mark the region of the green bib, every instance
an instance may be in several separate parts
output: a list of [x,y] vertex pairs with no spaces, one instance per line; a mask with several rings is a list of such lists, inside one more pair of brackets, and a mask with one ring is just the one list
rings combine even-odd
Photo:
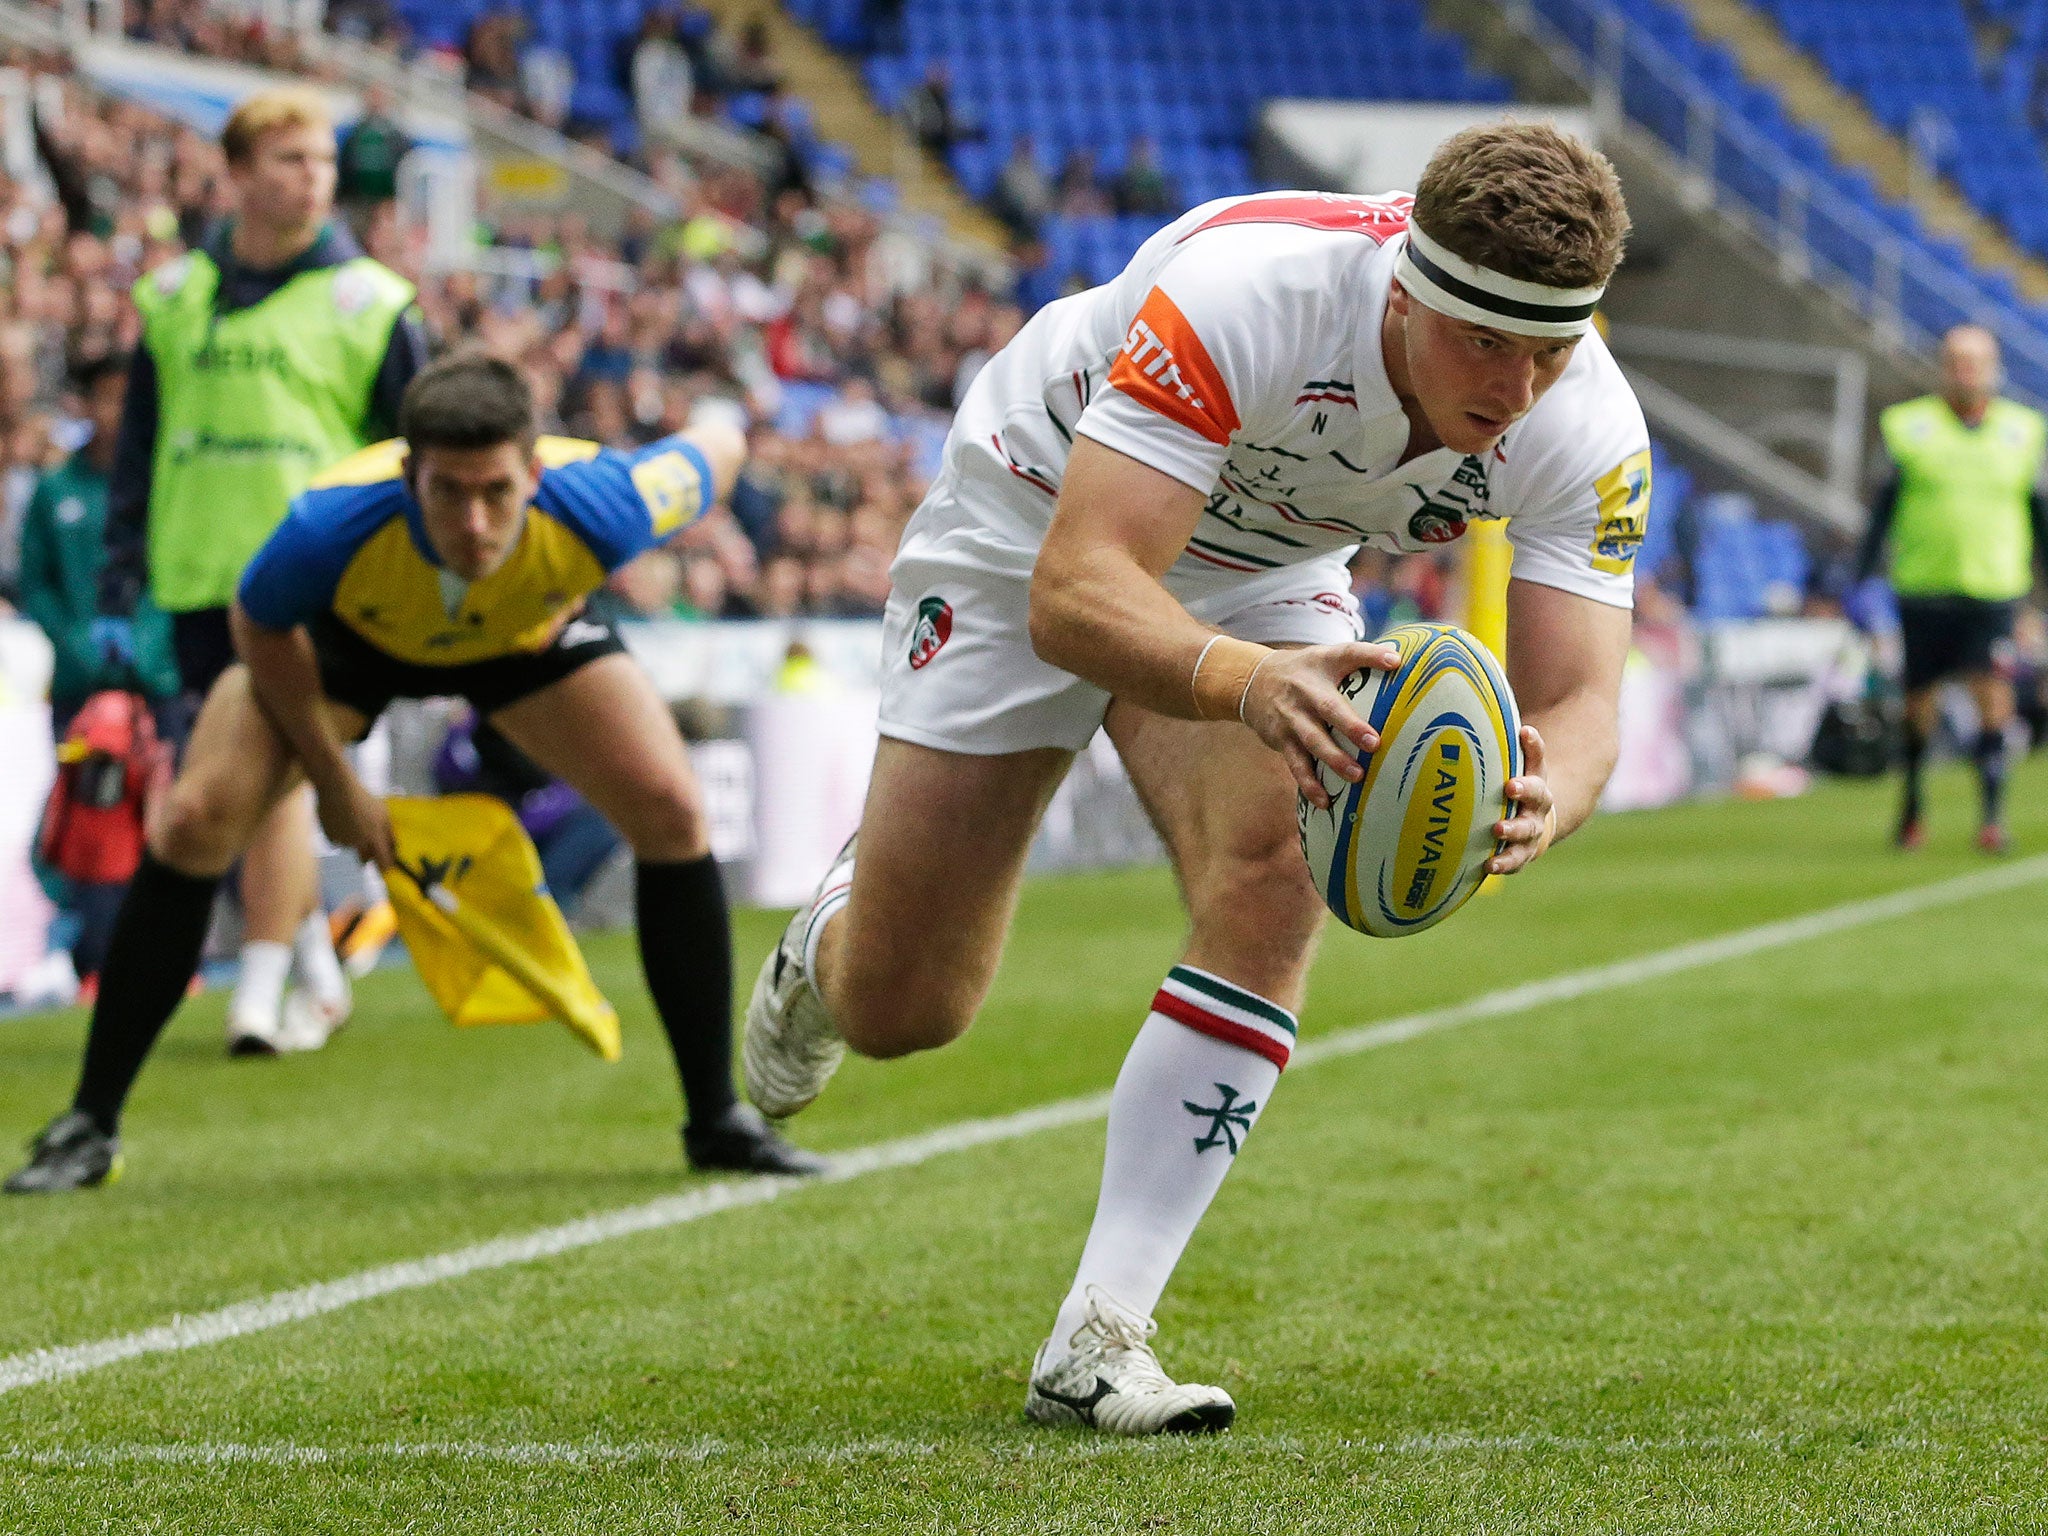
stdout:
[[206,253],[194,253],[142,277],[133,291],[158,379],[159,419],[147,525],[151,592],[161,607],[174,612],[229,605],[245,566],[319,470],[367,445],[363,431],[372,391],[395,324],[415,296],[410,284],[367,256],[299,274],[256,305],[227,314],[215,312],[220,270]]
[[1900,487],[1890,534],[1892,587],[1903,596],[1957,595],[1998,602],[2018,598],[2031,589],[2033,556],[2029,501],[2048,449],[2048,423],[2040,413],[2008,400],[1994,398],[1977,428],[1967,427],[1940,396],[1927,396],[1890,407],[1879,418],[1884,442],[1899,471]]

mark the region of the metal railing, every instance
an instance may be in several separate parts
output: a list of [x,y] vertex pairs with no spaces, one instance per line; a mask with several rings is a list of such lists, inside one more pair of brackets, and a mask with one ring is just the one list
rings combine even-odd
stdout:
[[1885,341],[1928,351],[1950,325],[1981,323],[2001,338],[2013,391],[2037,404],[2048,401],[2048,333],[2015,303],[1971,280],[1887,224],[1882,217],[1821,181],[1778,144],[1749,125],[1649,31],[1608,0],[1505,0],[1502,11],[1517,29],[1540,43],[1590,94],[1597,125],[1632,124],[1659,141],[1682,165],[1687,201],[1697,209],[1712,208],[1747,228],[1775,252],[1785,281],[1815,283],[1865,317]]

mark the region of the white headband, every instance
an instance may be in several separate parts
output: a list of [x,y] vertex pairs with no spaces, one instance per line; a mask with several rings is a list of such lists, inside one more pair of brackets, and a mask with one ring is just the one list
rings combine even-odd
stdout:
[[1458,319],[1526,335],[1545,337],[1577,337],[1587,332],[1605,284],[1570,290],[1512,278],[1470,262],[1447,250],[1410,222],[1395,274],[1413,297],[1430,308]]

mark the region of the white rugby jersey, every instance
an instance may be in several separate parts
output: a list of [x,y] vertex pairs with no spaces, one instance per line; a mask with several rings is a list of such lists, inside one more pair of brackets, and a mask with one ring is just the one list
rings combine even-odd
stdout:
[[1648,433],[1638,402],[1597,333],[1585,335],[1561,378],[1485,458],[1443,448],[1400,463],[1411,429],[1384,371],[1380,328],[1412,198],[1283,193],[1226,199],[1199,207],[1151,237],[1115,281],[1046,306],[980,372],[958,412],[947,447],[944,477],[975,526],[955,528],[986,553],[1033,557],[1048,526],[1073,438],[1086,435],[1204,492],[1208,503],[1186,550],[1166,578],[1170,590],[1188,592],[1361,544],[1406,553],[1456,540],[1475,518],[1507,518],[1516,576],[1626,608],[1649,501]]

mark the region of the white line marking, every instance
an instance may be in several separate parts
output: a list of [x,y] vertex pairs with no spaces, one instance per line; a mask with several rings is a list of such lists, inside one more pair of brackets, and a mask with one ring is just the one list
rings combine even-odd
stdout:
[[[1656,1437],[1590,1437],[1531,1432],[1502,1435],[1443,1432],[1377,1439],[1235,1432],[1227,1437],[1130,1439],[1023,1431],[1014,1440],[937,1442],[880,1438],[783,1444],[757,1441],[737,1443],[706,1437],[675,1442],[394,1442],[331,1446],[290,1442],[170,1442],[88,1447],[0,1447],[0,1465],[32,1470],[79,1471],[144,1467],[338,1467],[423,1462],[587,1469],[644,1465],[761,1461],[776,1466],[927,1459],[950,1454],[997,1458],[1000,1462],[1083,1458],[1199,1455],[1206,1465],[1219,1457],[1327,1453],[1376,1456],[1437,1456],[1556,1453],[1609,1456],[1737,1452],[1810,1455],[1828,1450],[1837,1437],[1774,1431]],[[1841,1452],[1953,1453],[1955,1443],[1918,1436],[1842,1439]],[[2039,1448],[2013,1444],[1993,1448],[2029,1456]]]
[[[120,1336],[0,1358],[0,1393],[75,1376],[139,1356],[188,1350],[324,1315],[373,1298],[568,1252],[627,1236],[679,1225],[732,1209],[768,1203],[812,1184],[841,1183],[881,1171],[916,1166],[944,1155],[1103,1118],[1110,1102],[1107,1092],[1054,1102],[1006,1116],[963,1122],[837,1155],[825,1174],[814,1180],[758,1179],[720,1183],[550,1227],[276,1293]],[[1456,1004],[1343,1030],[1305,1042],[1293,1053],[1293,1064],[1309,1066],[1477,1021],[1498,1018],[2009,890],[2048,878],[2048,854],[1985,870],[1477,996]]]

